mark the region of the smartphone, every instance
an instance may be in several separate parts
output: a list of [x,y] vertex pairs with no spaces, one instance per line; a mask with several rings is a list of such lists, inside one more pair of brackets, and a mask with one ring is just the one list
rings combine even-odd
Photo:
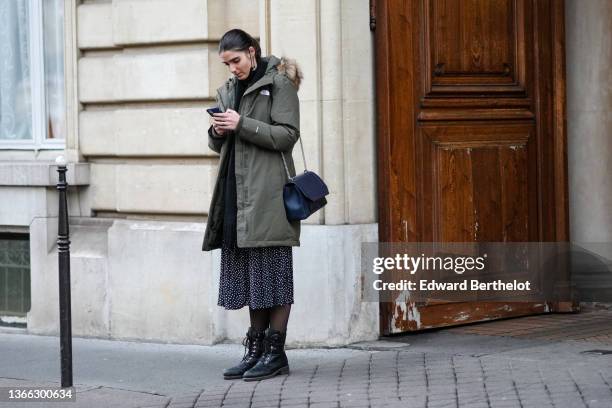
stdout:
[[209,115],[213,116],[214,113],[222,113],[222,111],[218,108],[220,107],[212,107],[214,108],[209,108],[205,110],[209,113]]

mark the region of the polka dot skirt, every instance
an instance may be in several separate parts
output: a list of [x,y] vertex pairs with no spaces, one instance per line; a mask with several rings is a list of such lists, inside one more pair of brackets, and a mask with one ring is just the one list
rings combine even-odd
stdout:
[[224,244],[221,250],[221,266],[218,305],[228,309],[239,309],[247,305],[253,309],[268,308],[276,305],[293,304],[293,277],[292,246],[242,248]]

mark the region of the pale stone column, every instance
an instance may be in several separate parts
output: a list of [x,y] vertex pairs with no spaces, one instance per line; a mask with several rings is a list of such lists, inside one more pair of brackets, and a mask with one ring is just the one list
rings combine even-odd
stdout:
[[[309,169],[320,175],[327,181],[327,175],[321,161],[321,137],[323,133],[321,127],[321,101],[320,45],[318,11],[319,0],[270,0],[269,21],[269,29],[270,37],[268,41],[270,48],[267,53],[280,57],[284,56],[295,59],[301,68],[304,75],[304,79],[299,90],[300,106],[300,129],[307,162]],[[297,173],[301,172],[304,168],[299,143],[292,149]],[[301,223],[305,224],[322,224],[327,208]]]
[[377,188],[376,181],[376,148],[375,113],[374,54],[373,35],[369,28],[369,0],[342,0],[341,20],[342,36],[341,48],[342,52],[342,73],[343,93],[342,97],[344,158],[345,162],[344,167],[346,206],[345,204],[346,221],[350,224],[365,224],[377,222],[376,201]]
[[612,129],[612,51],[612,3],[608,0],[566,0],[567,101],[567,120],[570,216],[570,239],[575,242],[612,242],[612,136],[610,129]]
[[321,152],[325,179],[330,189],[329,203],[325,212],[325,224],[340,224],[348,222],[345,209],[347,204],[345,177],[345,169],[346,161],[343,128],[343,77],[344,71],[342,53],[342,23],[341,0],[328,0],[320,2],[320,64],[321,80],[319,85],[321,97],[322,147]]
[[[375,147],[374,118],[373,50],[368,22],[368,0],[263,0],[260,4],[260,14],[268,26],[270,38],[265,37],[265,42],[270,44],[270,53],[277,55],[286,55],[296,59],[304,71],[304,80],[299,94],[301,103],[301,130],[309,168],[322,176],[330,189],[327,206],[315,216],[308,219],[305,223],[344,224],[376,223]],[[293,153],[298,171],[302,170],[301,153],[296,145]]]

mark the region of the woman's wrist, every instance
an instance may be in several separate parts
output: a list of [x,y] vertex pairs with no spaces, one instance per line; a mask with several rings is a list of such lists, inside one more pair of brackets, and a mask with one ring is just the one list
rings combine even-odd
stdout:
[[213,125],[211,125],[209,129],[209,135],[214,138],[221,139],[223,139],[225,136],[218,133],[215,129]]
[[239,119],[236,125],[235,132],[238,133],[242,127],[243,121],[243,115],[240,115]]

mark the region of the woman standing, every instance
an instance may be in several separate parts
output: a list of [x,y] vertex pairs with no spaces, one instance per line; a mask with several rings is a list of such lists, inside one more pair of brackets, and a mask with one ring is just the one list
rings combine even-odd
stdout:
[[237,28],[224,34],[219,43],[219,57],[233,75],[217,92],[217,105],[223,113],[214,114],[208,133],[210,149],[220,154],[219,170],[212,197],[202,249],[208,251],[221,247],[221,267],[218,305],[228,309],[238,309],[249,305],[250,325],[243,342],[246,352],[239,364],[224,371],[224,379],[260,380],[289,372],[288,360],[284,351],[287,325],[293,298],[293,277],[292,246],[300,246],[300,221],[287,221],[283,198],[283,187],[288,179],[283,159],[291,176],[296,175],[291,152],[299,137],[299,102],[297,93],[302,77],[300,70],[295,62],[274,56],[262,57],[259,43],[247,33]]

